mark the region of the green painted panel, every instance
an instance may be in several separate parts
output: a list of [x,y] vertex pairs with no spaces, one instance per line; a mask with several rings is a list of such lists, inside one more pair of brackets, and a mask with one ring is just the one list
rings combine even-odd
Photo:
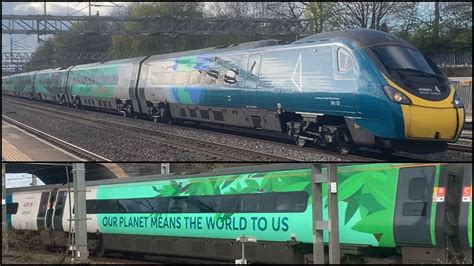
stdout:
[[114,89],[118,82],[118,66],[112,66],[96,68],[75,70],[70,72],[69,78],[70,82],[70,89],[72,94],[74,95],[91,97],[112,98],[114,97]]
[[[204,213],[162,214],[158,213],[146,214],[97,214],[100,231],[106,233],[198,237],[212,237],[226,239],[234,239],[241,234],[256,236],[258,240],[279,241],[288,241],[293,233],[299,241],[312,243],[311,206],[312,200],[309,196],[307,211],[300,213],[236,213],[228,214],[220,213],[214,214]],[[340,239],[342,243],[366,244],[376,246],[395,246],[393,231],[394,210],[399,164],[372,164],[370,165],[352,165],[338,168],[339,192]],[[135,183],[98,186],[97,199],[143,198],[150,197],[233,194],[267,192],[306,191],[311,197],[310,169],[293,170],[193,178],[186,178],[175,180],[152,181]],[[323,217],[327,217],[326,197],[323,201],[324,210]]]

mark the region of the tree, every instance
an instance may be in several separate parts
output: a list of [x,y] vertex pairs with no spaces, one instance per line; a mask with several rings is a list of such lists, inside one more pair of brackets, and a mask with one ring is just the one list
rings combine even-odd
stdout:
[[330,18],[336,15],[336,10],[337,2],[305,2],[301,3],[306,7],[306,16],[314,20],[314,32],[319,33],[329,29],[328,26]]

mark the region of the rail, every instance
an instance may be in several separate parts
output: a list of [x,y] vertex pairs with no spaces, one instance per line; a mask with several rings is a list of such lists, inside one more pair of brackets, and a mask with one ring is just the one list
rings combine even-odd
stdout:
[[455,88],[464,104],[464,108],[466,117],[466,122],[472,123],[472,77],[449,77],[450,82]]

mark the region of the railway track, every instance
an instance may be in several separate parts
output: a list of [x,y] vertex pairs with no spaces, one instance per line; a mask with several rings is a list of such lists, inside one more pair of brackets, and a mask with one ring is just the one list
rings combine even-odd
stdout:
[[[195,138],[174,135],[160,130],[159,128],[149,129],[125,123],[96,118],[88,116],[86,120],[92,120],[89,122],[85,121],[79,123],[101,128],[106,129],[104,124],[109,124],[112,130],[117,130],[117,128],[126,129],[142,139],[151,140],[171,146],[175,147],[185,152],[191,152],[195,151],[200,152],[206,156],[205,159],[214,160],[221,158],[225,160],[250,161],[295,161],[295,159],[281,156],[277,156],[267,153],[262,153],[256,154],[256,151],[223,144],[220,144]],[[354,155],[342,155],[333,149],[324,147],[315,146],[311,147],[297,148],[291,139],[281,134],[265,134],[244,129],[239,129],[202,124],[206,128],[212,129],[212,134],[218,136],[228,137],[232,135],[240,139],[257,140],[262,143],[283,145],[287,148],[311,153],[320,152],[342,158],[342,160],[355,161],[395,161],[399,162],[408,161],[423,161],[423,159],[402,155],[393,154],[389,155],[368,149],[364,149],[358,150]],[[77,114],[71,113],[71,109],[66,107],[49,104],[45,105],[41,105],[30,101],[8,97],[7,102],[20,105],[27,108],[41,109],[47,112],[63,116],[61,119],[68,120],[72,122],[78,122],[77,119],[85,119],[83,114],[92,113],[97,114],[97,112],[92,110],[81,110],[85,113]],[[472,150],[471,146],[464,147],[458,144],[448,145],[448,149],[453,150],[467,152]],[[181,124],[172,127],[191,128],[198,131],[203,130],[200,126]],[[108,113],[106,115],[116,117],[118,116]],[[204,129],[204,131],[209,132],[209,130]],[[119,131],[124,134],[124,130]],[[231,152],[233,156],[228,156]],[[147,122],[145,119],[140,121]],[[65,115],[69,117],[64,118]]]
[[244,148],[241,148],[228,145],[220,144],[189,137],[179,136],[156,130],[151,130],[128,124],[102,119],[82,115],[74,114],[70,112],[66,113],[55,108],[37,105],[15,100],[9,100],[8,103],[20,104],[22,108],[26,108],[36,112],[41,112],[58,119],[66,120],[70,122],[90,126],[104,130],[113,131],[122,134],[128,134],[143,140],[161,144],[162,145],[177,149],[182,152],[193,153],[197,153],[206,160],[254,161],[296,161],[295,159],[273,155]]
[[468,152],[472,152],[472,146],[463,145],[459,144],[449,143],[447,148],[450,150],[457,151]]
[[9,123],[14,125],[48,142],[53,144],[58,147],[62,149],[87,161],[105,161],[109,162],[112,161],[108,159],[96,154],[81,148],[73,144],[60,139],[37,129],[31,127],[2,114],[2,119]]

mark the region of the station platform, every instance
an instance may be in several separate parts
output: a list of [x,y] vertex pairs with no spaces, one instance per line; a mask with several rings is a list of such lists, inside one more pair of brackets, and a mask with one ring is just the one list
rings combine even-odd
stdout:
[[82,161],[85,160],[72,154],[19,128],[2,120],[2,161],[10,162],[19,161],[33,161],[37,162],[54,161]]

